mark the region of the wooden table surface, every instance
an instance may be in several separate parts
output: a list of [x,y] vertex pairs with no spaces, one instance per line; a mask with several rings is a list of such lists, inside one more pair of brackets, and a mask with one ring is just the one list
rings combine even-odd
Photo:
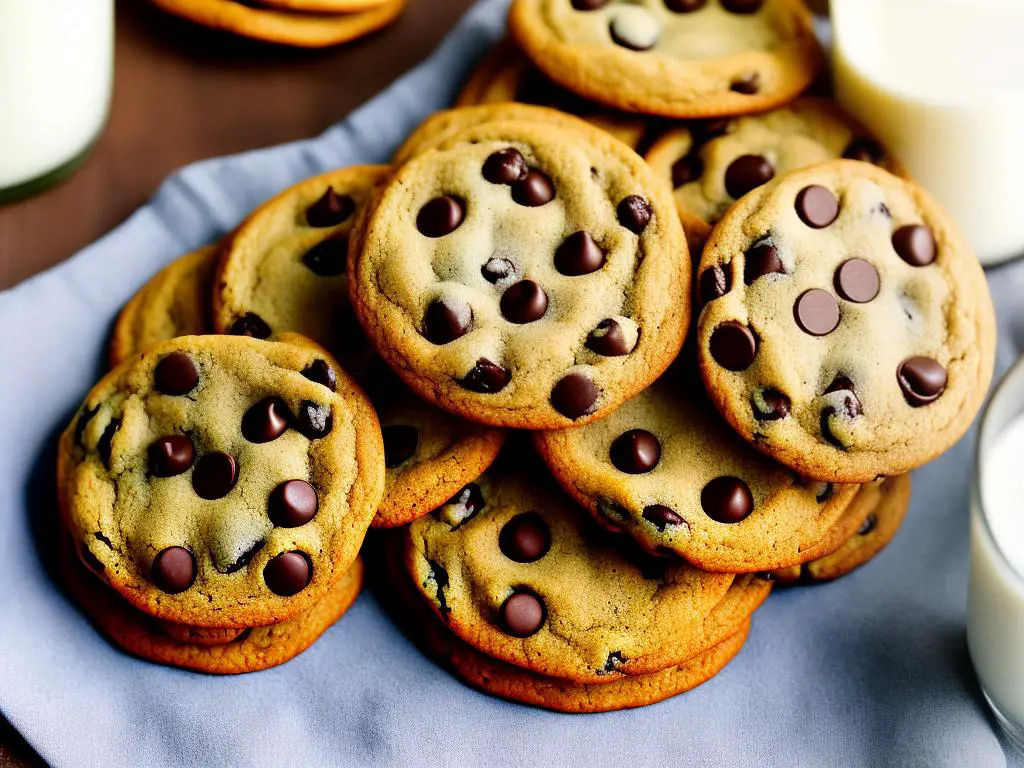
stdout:
[[192,161],[317,135],[427,56],[474,0],[411,0],[403,17],[393,26],[366,39],[325,51],[300,51],[259,44],[202,29],[154,10],[141,0],[117,0],[116,88],[109,123],[103,136],[85,166],[67,182],[26,201],[0,207],[0,291],[63,260],[110,230],[146,201],[167,174]]
[[[393,26],[366,39],[325,51],[301,51],[268,46],[210,32],[160,13],[139,0],[117,0],[116,84],[110,119],[103,136],[85,165],[69,181],[25,201],[0,207],[0,291],[67,258],[113,228],[147,200],[165,176],[188,162],[317,135],[427,56],[474,0],[412,0],[403,17]],[[21,738],[0,717],[0,767],[41,764]]]

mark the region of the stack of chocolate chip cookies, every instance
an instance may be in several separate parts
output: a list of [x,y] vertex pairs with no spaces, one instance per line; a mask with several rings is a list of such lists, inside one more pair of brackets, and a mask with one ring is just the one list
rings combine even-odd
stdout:
[[910,500],[910,471],[948,450],[970,427],[991,379],[995,338],[994,314],[981,268],[948,218],[883,149],[829,99],[801,96],[823,60],[805,9],[795,0],[513,0],[509,22],[513,38],[487,57],[463,91],[463,106],[433,115],[395,152],[392,165],[348,167],[303,181],[261,206],[221,243],[181,258],[153,278],[122,311],[111,343],[112,372],[94,389],[62,438],[60,470],[67,576],[88,614],[114,641],[143,658],[213,672],[241,672],[283,662],[306,647],[347,609],[360,586],[359,550],[368,527],[385,529],[365,551],[398,620],[461,679],[490,694],[564,712],[597,712],[654,703],[707,681],[737,655],[772,585],[834,580],[866,563],[896,535]]

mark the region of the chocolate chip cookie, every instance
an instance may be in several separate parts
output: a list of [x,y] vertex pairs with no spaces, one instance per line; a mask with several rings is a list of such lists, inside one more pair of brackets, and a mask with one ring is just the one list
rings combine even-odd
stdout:
[[203,627],[248,627],[278,623],[310,609],[350,568],[384,491],[384,452],[377,419],[367,399],[322,348],[301,337],[285,335],[277,342],[229,336],[184,337],[159,344],[113,370],[92,391],[59,441],[58,479],[62,511],[75,546],[84,563],[139,610],[166,621]]
[[206,333],[210,328],[210,300],[219,247],[211,245],[186,255],[173,262],[148,281],[123,308],[114,326],[109,351],[109,359],[112,367],[154,344],[174,337]]
[[775,580],[781,584],[802,583],[815,583],[834,580],[846,575],[870,561],[890,543],[900,528],[911,499],[911,478],[909,474],[884,479],[879,485],[872,508],[855,533],[847,538],[835,551],[797,567],[782,570],[772,573]]
[[693,121],[666,132],[651,147],[644,157],[660,176],[672,183],[679,212],[687,234],[705,241],[712,227],[735,201],[757,187],[794,170],[841,157],[874,163],[898,175],[905,175],[904,169],[867,132],[832,101],[819,98],[802,98],[790,104],[768,112],[731,119]]
[[317,13],[294,10],[273,9],[233,0],[150,0],[153,4],[163,10],[201,25],[262,41],[299,47],[316,48],[341,44],[364,36],[382,28],[395,21],[406,6],[407,0],[383,0],[375,5],[355,13]]
[[808,11],[800,0],[562,0],[513,0],[509,17],[510,33],[533,63],[559,85],[584,97],[622,110],[678,118],[722,117],[766,110],[792,100],[812,82],[823,60]]
[[678,560],[648,557],[600,529],[589,517],[528,464],[502,461],[451,503],[414,522],[407,531],[406,564],[415,587],[454,634],[487,655],[546,676],[582,683],[604,683],[626,676],[644,675],[684,663],[735,633],[766,596],[770,587],[763,579],[702,572]]
[[604,420],[576,428],[536,434],[536,442],[544,460],[566,490],[604,522],[625,531],[649,551],[675,553],[701,569],[718,572],[761,572],[804,562],[815,555],[814,547],[843,515],[858,487],[802,480],[791,471],[755,452],[727,426],[677,364],[651,387],[628,402]]
[[676,354],[688,327],[690,270],[687,248],[669,190],[631,149],[599,130],[581,131],[513,121],[486,124],[463,132],[405,164],[367,210],[356,230],[349,261],[352,304],[375,348],[417,393],[451,412],[484,423],[530,429],[557,428],[602,417],[654,380]]
[[985,277],[973,253],[948,218],[922,189],[868,163],[838,160],[793,173],[742,198],[717,225],[701,257],[698,290],[703,304],[698,329],[699,365],[710,396],[731,425],[755,447],[806,476],[829,482],[865,482],[879,475],[898,475],[925,463],[951,447],[968,429],[985,397],[994,364],[995,319]]

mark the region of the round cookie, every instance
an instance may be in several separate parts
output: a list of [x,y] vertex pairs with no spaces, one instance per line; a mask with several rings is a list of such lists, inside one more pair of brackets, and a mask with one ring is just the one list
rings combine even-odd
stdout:
[[382,0],[373,7],[356,13],[336,14],[297,12],[257,7],[233,0],[150,0],[154,5],[168,12],[201,25],[262,41],[299,47],[318,48],[340,44],[362,37],[380,29],[395,21],[406,6],[407,0]]
[[309,648],[320,636],[343,616],[358,596],[363,582],[363,562],[358,557],[340,579],[315,603],[305,611],[281,623],[245,629],[229,640],[218,644],[186,642],[134,607],[116,593],[98,581],[72,552],[70,544],[61,546],[61,566],[70,591],[92,622],[116,644],[131,654],[150,661],[211,674],[240,674],[269,668],[285,663]]
[[600,418],[653,381],[679,350],[688,325],[690,268],[685,241],[670,194],[638,156],[618,141],[595,129],[585,132],[515,121],[486,124],[460,134],[404,165],[361,217],[349,260],[352,303],[375,348],[417,393],[448,411],[482,423],[531,429],[556,428]]
[[527,465],[512,467],[493,468],[458,499],[413,523],[407,531],[406,565],[415,587],[455,635],[485,654],[542,675],[583,683],[606,683],[624,676],[646,675],[685,662],[732,635],[766,597],[771,586],[763,579],[702,572],[680,561],[646,557],[640,550],[623,549],[624,540],[613,540],[568,499]]
[[662,178],[672,183],[679,212],[688,234],[705,241],[712,227],[738,198],[771,179],[801,168],[841,157],[871,162],[903,177],[905,171],[867,132],[832,101],[819,98],[802,98],[790,104],[768,112],[735,118],[694,122],[674,128],[661,136],[646,153],[645,158]]
[[538,433],[535,440],[543,458],[564,488],[602,521],[626,532],[652,553],[673,552],[697,567],[712,572],[762,572],[807,561],[815,547],[844,514],[858,487],[803,481],[792,472],[755,452],[724,423],[699,391],[676,366],[654,384],[602,421],[571,429]]
[[181,336],[204,334],[210,329],[209,304],[219,246],[211,245],[179,258],[155,275],[132,297],[119,314],[113,330],[109,352],[110,366],[114,367],[136,353],[164,340]]
[[483,60],[460,94],[456,103],[456,107],[517,102],[553,108],[559,111],[573,114],[595,127],[605,131],[634,148],[640,145],[648,132],[648,120],[642,117],[608,109],[585,99],[556,85],[532,65],[518,49],[507,43],[495,47]]
[[772,576],[779,584],[814,583],[835,580],[850,573],[870,561],[888,545],[899,530],[910,502],[912,484],[910,475],[906,474],[886,479],[881,485],[881,494],[858,530],[833,552],[800,566],[773,572]]
[[985,398],[994,365],[995,321],[987,284],[977,260],[951,222],[923,190],[868,163],[840,160],[798,171],[743,198],[720,220],[702,254],[698,288],[703,303],[698,330],[699,365],[708,392],[729,423],[756,448],[809,477],[832,482],[865,482],[877,476],[902,474],[943,453],[965,433]]
[[277,342],[227,336],[192,336],[164,342],[115,369],[97,384],[59,441],[58,484],[63,515],[80,556],[110,586],[139,610],[165,621],[202,627],[248,627],[277,623],[307,610],[340,579],[354,560],[384,490],[384,451],[376,417],[366,397],[323,349],[298,336],[285,335]]
[[508,24],[513,37],[527,55],[547,76],[566,89],[603,104],[627,111],[678,118],[720,117],[762,111],[790,101],[811,84],[824,58],[815,35],[810,14],[801,0],[712,0],[689,2],[661,0],[513,0]]
[[326,346],[369,393],[383,428],[387,469],[385,496],[373,521],[376,527],[403,525],[446,501],[494,460],[504,440],[504,432],[450,416],[423,402],[403,386],[376,356],[353,315],[349,301],[345,268],[352,223],[374,187],[388,177],[386,166],[356,166],[314,177],[291,187],[258,208],[225,243],[217,275],[214,302],[215,327],[221,332],[263,336],[284,331],[299,332]]

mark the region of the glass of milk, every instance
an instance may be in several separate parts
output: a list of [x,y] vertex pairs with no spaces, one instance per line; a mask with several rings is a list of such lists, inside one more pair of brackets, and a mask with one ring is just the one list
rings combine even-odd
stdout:
[[968,643],[972,660],[987,701],[1013,743],[1024,752],[1024,362],[1023,358],[1010,371],[996,390],[982,419],[975,461],[971,519],[971,561],[968,596]]
[[114,0],[0,0],[0,202],[22,197],[55,182],[72,172],[84,159],[106,122],[112,92],[113,74]]
[[918,181],[938,199],[958,223],[984,264],[996,264],[1024,254],[1024,217],[1020,212],[1020,190],[1024,180],[1024,44],[1024,2],[1020,0],[832,0],[836,96],[843,105],[877,135]]

